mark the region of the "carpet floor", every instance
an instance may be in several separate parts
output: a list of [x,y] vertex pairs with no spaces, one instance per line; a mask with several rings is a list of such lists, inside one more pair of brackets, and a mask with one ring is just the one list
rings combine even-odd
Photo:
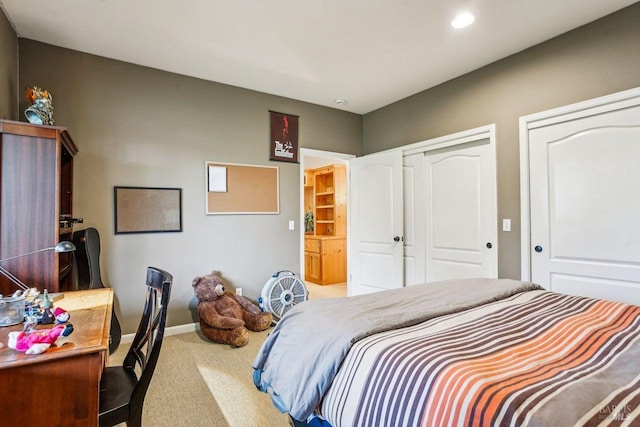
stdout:
[[[263,332],[250,332],[249,344],[240,348],[210,342],[199,331],[177,335],[165,336],[158,364],[145,399],[143,410],[143,426],[164,427],[182,426],[197,427],[290,427],[289,417],[275,409],[268,395],[257,390],[252,381],[252,362],[271,329]],[[326,286],[307,283],[310,299],[340,297],[346,296],[346,283]],[[130,345],[123,342],[109,358],[109,365],[121,365]]]
[[[208,341],[199,331],[165,337],[157,366],[145,400],[143,411],[143,426],[236,427],[290,427],[289,417],[275,409],[268,395],[257,390],[252,381],[252,363],[261,345],[271,329],[260,333],[250,332],[249,344],[238,349]],[[109,358],[109,365],[121,364],[130,344],[122,344]]]

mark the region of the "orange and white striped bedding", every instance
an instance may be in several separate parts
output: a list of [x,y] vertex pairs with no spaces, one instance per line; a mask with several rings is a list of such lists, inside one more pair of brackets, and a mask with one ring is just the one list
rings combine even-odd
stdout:
[[333,426],[575,426],[640,425],[640,307],[594,299],[564,295],[535,289],[464,311],[446,315],[412,326],[380,333],[363,338],[351,347],[322,402],[318,412]]

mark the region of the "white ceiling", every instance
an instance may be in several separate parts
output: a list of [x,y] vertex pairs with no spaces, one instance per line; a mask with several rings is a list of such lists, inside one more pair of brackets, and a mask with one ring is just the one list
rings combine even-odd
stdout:
[[[279,0],[0,0],[0,4],[20,37],[119,60],[362,114],[369,112],[515,53],[632,4],[638,0]],[[459,11],[469,11],[476,15],[476,22],[466,29],[454,30],[450,22]],[[334,101],[340,97],[348,103],[339,107]]]

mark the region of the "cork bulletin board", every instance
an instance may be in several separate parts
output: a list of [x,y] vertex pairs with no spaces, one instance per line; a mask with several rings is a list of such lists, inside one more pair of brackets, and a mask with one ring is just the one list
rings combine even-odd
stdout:
[[279,171],[278,167],[227,163],[205,162],[206,192],[206,214],[279,214]]
[[171,232],[182,232],[181,203],[181,188],[122,187],[116,187],[114,189],[115,234],[136,233]]

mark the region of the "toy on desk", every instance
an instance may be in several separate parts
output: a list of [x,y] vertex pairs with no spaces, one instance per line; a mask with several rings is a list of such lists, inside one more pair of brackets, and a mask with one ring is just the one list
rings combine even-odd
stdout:
[[25,308],[25,313],[23,325],[23,331],[27,333],[33,332],[39,321],[41,317],[37,308],[32,305],[27,305]]
[[55,318],[52,311],[53,303],[49,297],[47,288],[44,291],[42,305],[43,310],[41,318],[40,323],[45,324],[50,324],[54,322]]
[[54,307],[46,289],[40,302],[34,301],[26,305],[25,310],[24,331],[29,332],[34,330],[35,326],[39,323],[43,324],[62,323],[69,321],[70,315],[66,310],[60,307]]
[[8,347],[28,354],[41,354],[53,345],[58,346],[62,344],[62,340],[73,332],[73,324],[59,324],[50,329],[42,330],[36,330],[32,332],[28,332],[22,331],[9,333]]
[[42,314],[40,318],[40,323],[45,324],[50,324],[54,323],[55,318],[50,308],[45,308],[42,312]]
[[56,322],[59,323],[64,323],[68,322],[70,318],[70,314],[65,310],[60,307],[56,307],[53,312],[54,317]]

